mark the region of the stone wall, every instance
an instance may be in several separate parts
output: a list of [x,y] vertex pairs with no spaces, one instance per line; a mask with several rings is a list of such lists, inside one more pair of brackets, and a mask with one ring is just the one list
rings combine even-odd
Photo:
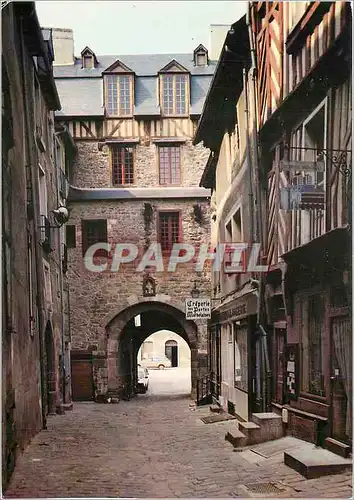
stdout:
[[[78,149],[78,154],[74,169],[72,184],[77,187],[84,188],[106,188],[113,187],[110,160],[110,150],[108,145],[102,144],[95,142],[82,141],[77,143]],[[158,147],[155,143],[148,146],[138,144],[134,147],[135,153],[134,164],[134,184],[128,186],[141,188],[152,187],[159,187],[159,172]],[[181,144],[181,186],[198,187],[208,156],[208,151],[200,145],[196,146],[192,146],[191,139]]]
[[[135,243],[141,250],[143,255],[146,242],[146,232],[143,214],[145,200],[127,201],[111,201],[77,202],[71,204],[70,224],[76,224],[76,248],[69,250],[69,270],[71,298],[71,318],[72,346],[76,349],[86,349],[89,345],[100,342],[105,333],[108,317],[118,313],[131,295],[142,297],[142,274],[135,271],[140,257],[132,264],[122,264],[119,272],[111,272],[109,268],[101,273],[94,273],[85,269],[83,258],[81,240],[81,219],[107,219],[108,233],[108,240],[113,246],[118,243]],[[154,210],[153,217],[149,231],[149,238],[152,243],[157,241],[157,210],[180,210],[182,217],[182,233],[184,243],[195,244],[198,249],[200,243],[209,243],[209,200],[194,200],[203,206],[204,223],[200,224],[194,221],[192,203],[188,200],[150,200]],[[210,289],[207,265],[203,273],[195,273],[195,262],[179,264],[175,273],[167,272],[167,262],[165,258],[165,272],[151,271],[157,282],[156,293],[164,295],[168,295],[177,303],[184,304],[185,299],[189,296],[195,280],[203,296],[209,296]],[[95,261],[104,263],[107,259],[103,257],[95,257]]]

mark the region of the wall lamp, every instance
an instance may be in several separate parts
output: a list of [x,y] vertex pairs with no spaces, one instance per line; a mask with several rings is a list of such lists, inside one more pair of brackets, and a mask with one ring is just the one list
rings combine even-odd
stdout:
[[52,210],[52,214],[53,212],[55,226],[51,226],[51,227],[58,228],[62,227],[69,219],[69,213],[68,209],[64,206],[59,206],[56,210]]

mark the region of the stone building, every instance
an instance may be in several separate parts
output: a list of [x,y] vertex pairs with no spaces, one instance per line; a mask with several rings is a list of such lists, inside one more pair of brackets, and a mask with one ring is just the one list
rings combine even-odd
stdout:
[[[199,45],[192,54],[166,54],[115,56],[96,55],[90,47],[84,47],[79,57],[74,57],[73,38],[69,47],[70,30],[54,30],[54,45],[61,63],[54,68],[55,79],[63,108],[56,116],[57,122],[66,125],[73,136],[79,153],[70,180],[70,222],[66,227],[71,295],[73,395],[78,399],[103,399],[109,394],[120,393],[135,381],[137,356],[140,345],[151,334],[162,329],[170,330],[182,336],[191,348],[192,378],[192,393],[195,389],[198,375],[206,369],[206,351],[207,345],[205,320],[185,321],[184,303],[195,287],[203,295],[209,295],[209,277],[205,267],[197,273],[195,259],[178,265],[175,272],[167,272],[167,262],[174,243],[192,245],[198,257],[200,245],[209,245],[210,220],[209,213],[209,190],[199,187],[198,183],[207,159],[207,153],[203,147],[193,147],[192,138],[215,67],[205,47]],[[137,269],[144,252],[154,243],[161,246],[164,265],[163,269],[152,262],[149,269]],[[99,249],[94,256],[94,264],[102,266],[100,273],[89,270],[82,257],[95,242],[109,245]],[[132,247],[123,251],[123,262],[118,269],[112,255],[117,244],[137,246],[135,260]],[[134,318],[140,314],[141,326],[135,327]]]
[[57,129],[54,122],[54,111],[61,108],[52,72],[53,50],[50,31],[39,28],[34,2],[14,2],[2,9],[2,198],[3,202],[2,235],[2,461],[3,484],[6,488],[18,454],[38,431],[46,427],[47,414],[62,412],[65,405],[71,403],[70,378],[70,347],[64,243],[60,217],[56,219],[53,211],[65,205],[68,188],[65,178],[76,150],[66,129]]
[[138,352],[138,361],[145,359],[150,359],[154,357],[167,357],[171,362],[171,367],[190,368],[191,358],[190,348],[189,347],[185,340],[173,332],[165,330],[163,330],[153,334],[144,341]]

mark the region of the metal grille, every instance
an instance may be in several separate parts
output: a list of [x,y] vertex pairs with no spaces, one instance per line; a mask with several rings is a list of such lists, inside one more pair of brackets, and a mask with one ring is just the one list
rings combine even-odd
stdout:
[[133,184],[134,180],[134,170],[133,151],[133,147],[113,147],[111,151],[112,157],[112,169],[113,185],[120,185]]
[[286,488],[277,485],[274,483],[270,482],[268,483],[254,483],[246,485],[245,485],[247,489],[253,493],[265,494],[278,493],[282,492],[286,490]]
[[161,244],[162,251],[164,251],[172,249],[173,244],[179,242],[179,225],[180,221],[178,212],[172,212],[168,213],[164,213],[160,214],[159,221],[159,240]]
[[160,184],[180,184],[180,146],[167,146],[165,147],[160,147],[159,152],[159,168]]
[[208,424],[220,422],[224,421],[233,420],[237,418],[227,413],[219,413],[221,414],[211,415],[206,417],[202,417],[201,420],[203,423]]

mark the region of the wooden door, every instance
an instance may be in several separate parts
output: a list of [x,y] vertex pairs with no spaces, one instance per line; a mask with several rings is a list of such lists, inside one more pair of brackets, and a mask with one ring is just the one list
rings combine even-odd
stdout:
[[72,389],[72,399],[78,401],[88,401],[94,399],[93,382],[92,364],[91,360],[72,360],[71,365]]

